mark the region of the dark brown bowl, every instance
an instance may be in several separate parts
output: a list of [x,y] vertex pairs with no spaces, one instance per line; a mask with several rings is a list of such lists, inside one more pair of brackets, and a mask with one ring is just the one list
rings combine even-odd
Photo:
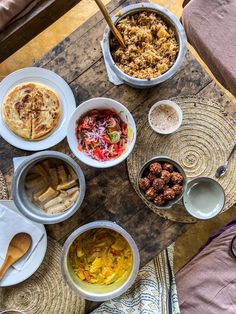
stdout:
[[[137,180],[137,184],[140,196],[144,201],[149,203],[156,207],[156,208],[164,210],[170,209],[173,205],[181,200],[186,190],[187,184],[187,177],[185,172],[183,168],[176,161],[172,159],[167,156],[158,156],[151,159],[144,164],[141,169],[138,176]],[[150,201],[145,197],[145,193],[139,186],[139,182],[140,178],[142,178],[144,173],[148,169],[150,164],[154,162],[168,162],[172,164],[178,171],[183,177],[183,190],[181,194],[179,195],[174,199],[169,201],[165,204],[163,206],[159,206],[154,203],[155,202]]]

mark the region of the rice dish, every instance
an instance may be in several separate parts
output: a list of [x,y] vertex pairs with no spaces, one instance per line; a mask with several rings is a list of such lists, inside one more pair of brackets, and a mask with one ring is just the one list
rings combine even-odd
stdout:
[[112,56],[117,66],[125,73],[130,76],[141,79],[150,79],[158,77],[170,69],[176,60],[179,48],[174,29],[166,24],[159,15],[154,12],[142,11],[141,12],[129,15],[120,21],[116,26],[123,38],[126,45],[125,49],[120,46],[116,39],[112,36],[110,44]]

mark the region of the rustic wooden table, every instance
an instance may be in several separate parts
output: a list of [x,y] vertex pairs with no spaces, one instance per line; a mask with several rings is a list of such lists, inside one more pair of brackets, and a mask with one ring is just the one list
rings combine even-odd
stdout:
[[[102,17],[101,13],[97,13],[45,56],[36,65],[56,72],[68,82],[74,93],[78,105],[89,98],[101,96],[113,98],[122,103],[130,110],[135,117],[146,112],[153,102],[162,99],[167,99],[171,97],[193,95],[206,96],[219,102],[227,113],[236,118],[236,112],[234,106],[209,76],[201,67],[192,55],[188,52],[181,68],[173,78],[152,89],[144,90],[138,90],[125,85],[115,86],[108,81],[101,51],[100,43],[106,23]],[[147,263],[190,227],[190,225],[164,220],[147,208],[132,188],[128,178],[126,162],[113,168],[103,170],[91,168],[79,163],[85,175],[87,186],[86,196],[82,205],[75,215],[68,220],[59,224],[47,226],[48,235],[62,243],[68,235],[76,228],[87,222],[102,219],[107,219],[116,222],[125,228],[134,238],[140,251],[141,261],[141,266]],[[5,175],[10,188],[12,176],[12,157],[27,155],[28,153],[13,147],[1,139],[0,141],[1,149],[0,168]],[[120,7],[137,1],[112,0],[107,7],[110,13],[117,12]],[[71,154],[66,139],[51,149]]]

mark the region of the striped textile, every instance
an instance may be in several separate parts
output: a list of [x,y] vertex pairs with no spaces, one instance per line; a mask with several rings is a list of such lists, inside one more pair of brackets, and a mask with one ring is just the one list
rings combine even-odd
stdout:
[[94,314],[165,314],[180,314],[175,279],[173,269],[173,259],[174,245],[172,245],[162,252],[159,255],[140,270],[136,280],[132,287],[124,294],[120,297],[104,303],[97,309],[92,312]]

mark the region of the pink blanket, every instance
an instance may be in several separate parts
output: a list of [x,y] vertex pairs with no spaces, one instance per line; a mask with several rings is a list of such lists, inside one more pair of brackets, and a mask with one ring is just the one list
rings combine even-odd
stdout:
[[236,0],[191,0],[188,5],[184,8],[182,20],[187,36],[189,42],[197,51],[201,57],[209,67],[216,78],[229,90],[236,96]]
[[0,31],[4,29],[7,24],[25,9],[33,0],[0,0]]
[[181,314],[197,314],[201,313],[214,314],[236,314],[236,259],[230,255],[230,244],[232,239],[236,234],[236,226],[232,226],[210,242],[203,250],[188,263],[177,273],[176,278],[177,289]]

